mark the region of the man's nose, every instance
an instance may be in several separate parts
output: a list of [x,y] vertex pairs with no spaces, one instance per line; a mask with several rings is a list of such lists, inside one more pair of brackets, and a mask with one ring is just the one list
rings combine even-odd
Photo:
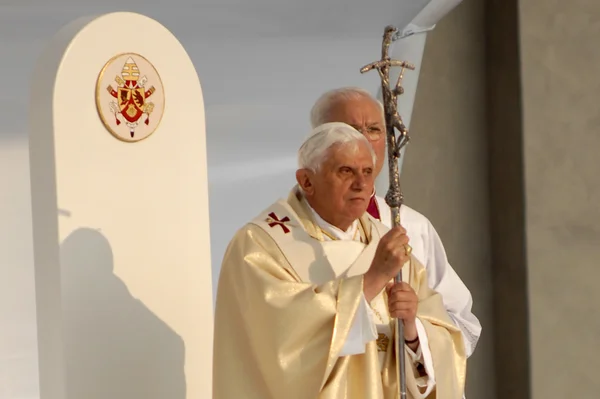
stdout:
[[353,188],[356,190],[360,190],[358,191],[365,189],[366,185],[367,185],[367,181],[364,175],[360,174],[357,174],[353,182]]

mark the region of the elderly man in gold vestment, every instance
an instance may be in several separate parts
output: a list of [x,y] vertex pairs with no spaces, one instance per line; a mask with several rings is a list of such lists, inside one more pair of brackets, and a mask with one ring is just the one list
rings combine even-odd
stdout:
[[[376,157],[367,139],[352,127],[342,123],[327,123],[315,128],[299,150],[299,168],[296,174],[297,183],[286,200],[277,201],[237,232],[226,251],[221,270],[216,303],[213,378],[213,399],[394,399],[399,397],[394,342],[395,318],[401,319],[404,325],[408,399],[460,399],[463,395],[466,367],[465,351],[461,333],[445,311],[440,295],[429,288],[425,269],[410,253],[406,231],[401,227],[389,229],[366,212],[373,191]],[[393,279],[401,270],[404,282],[396,284]]]
[[[412,254],[426,268],[429,287],[441,294],[445,308],[456,326],[462,331],[466,354],[468,358],[474,351],[482,331],[481,323],[472,311],[473,299],[469,290],[449,262],[443,243],[435,228],[427,217],[403,203],[400,209],[400,217],[413,249]],[[375,166],[375,175],[379,174],[383,167],[387,150],[384,106],[367,91],[354,87],[343,87],[327,91],[318,98],[311,110],[311,124],[313,128],[328,122],[343,122],[355,128],[369,140],[377,156],[377,162]],[[387,226],[391,227],[391,211],[383,198],[373,193],[367,212]]]

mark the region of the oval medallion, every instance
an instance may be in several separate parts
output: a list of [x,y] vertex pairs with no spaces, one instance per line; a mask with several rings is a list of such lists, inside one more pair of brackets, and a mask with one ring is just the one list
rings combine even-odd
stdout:
[[110,133],[118,139],[127,142],[137,142],[150,136],[157,128],[163,116],[165,99],[163,86],[159,74],[151,63],[141,55],[133,53],[125,53],[116,56],[109,60],[102,69],[98,78],[96,88],[96,105],[101,120]]

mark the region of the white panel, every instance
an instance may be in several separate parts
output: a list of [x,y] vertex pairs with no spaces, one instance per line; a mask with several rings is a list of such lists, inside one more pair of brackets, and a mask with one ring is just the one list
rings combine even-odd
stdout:
[[33,265],[33,257],[29,187],[28,147],[26,138],[11,134],[0,138],[0,296],[0,399],[29,399],[38,397],[37,346],[37,337],[35,325],[35,298]]
[[[40,362],[40,397],[44,399],[207,398],[211,396],[212,310],[208,193],[204,109],[201,87],[194,66],[178,40],[159,23],[138,14],[117,13],[73,22],[57,35],[38,64],[33,83],[30,143],[34,245]],[[166,104],[160,125],[153,135],[137,143],[119,141],[107,131],[98,117],[95,101],[96,80],[105,63],[114,56],[126,52],[141,54],[155,66],[164,86]]]

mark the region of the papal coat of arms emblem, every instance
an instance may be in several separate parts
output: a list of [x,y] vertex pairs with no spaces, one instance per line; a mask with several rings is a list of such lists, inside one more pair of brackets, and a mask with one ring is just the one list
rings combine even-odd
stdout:
[[164,109],[164,91],[160,77],[153,65],[146,59],[140,55],[132,53],[125,53],[112,58],[103,68],[98,78],[96,89],[96,105],[101,119],[110,133],[120,140],[128,142],[134,142],[142,140],[151,135],[158,128]]

